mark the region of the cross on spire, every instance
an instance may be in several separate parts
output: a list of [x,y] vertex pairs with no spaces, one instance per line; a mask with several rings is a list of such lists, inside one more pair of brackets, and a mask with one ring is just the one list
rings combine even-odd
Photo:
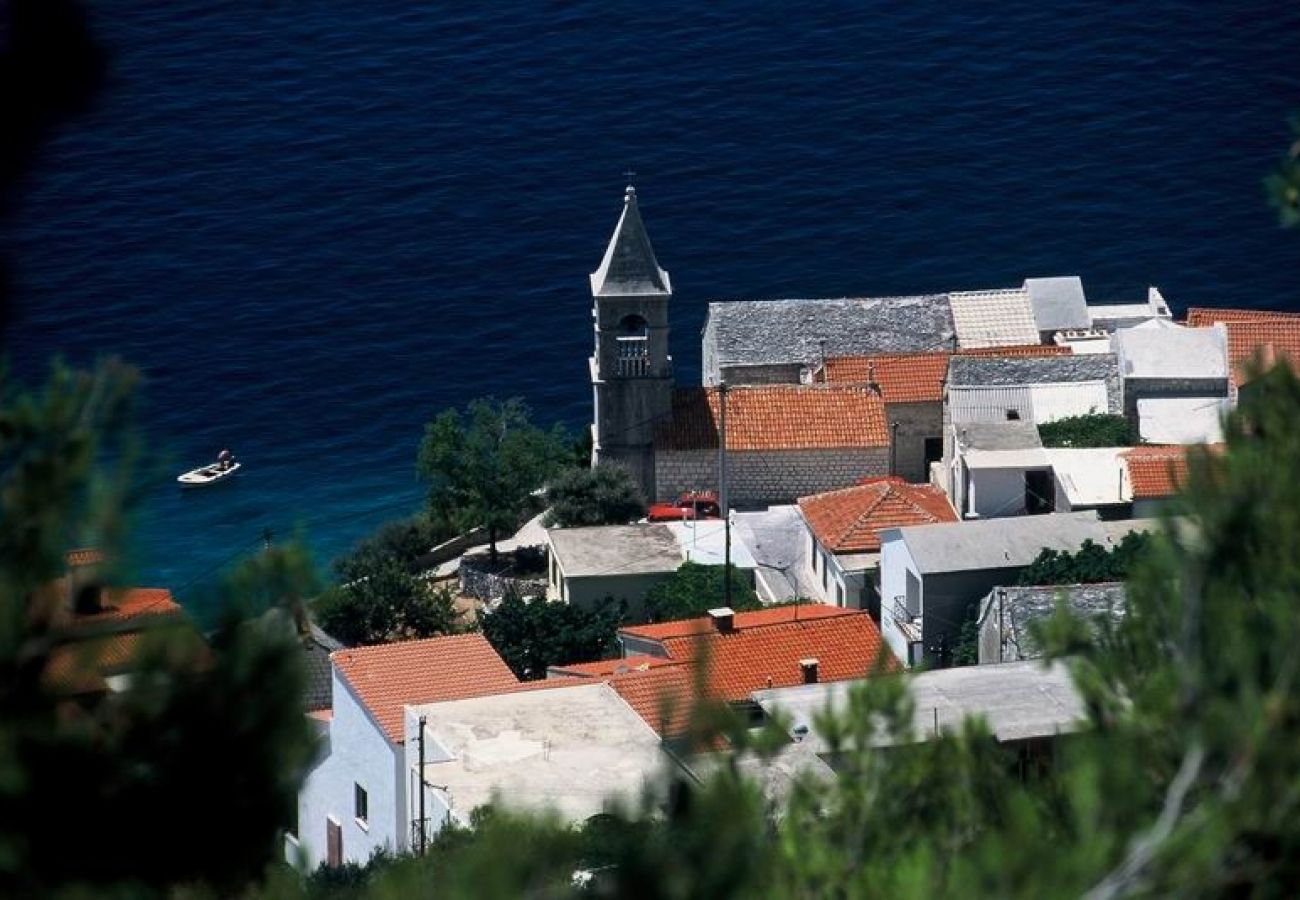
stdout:
[[629,186],[633,185],[635,178],[638,173],[633,170],[629,169],[623,173],[623,174],[627,180]]

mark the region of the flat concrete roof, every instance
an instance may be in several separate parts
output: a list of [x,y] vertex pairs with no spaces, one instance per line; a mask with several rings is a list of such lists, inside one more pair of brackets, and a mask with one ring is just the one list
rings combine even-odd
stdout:
[[567,821],[580,822],[604,809],[611,799],[636,800],[646,786],[658,785],[667,761],[661,750],[659,737],[607,683],[570,683],[566,681],[555,687],[408,707],[414,714],[427,716],[426,731],[453,759],[425,764],[425,778],[432,784],[446,786],[455,817],[466,823],[472,810],[493,800],[495,793],[508,806],[532,810],[553,809]]
[[922,574],[1010,568],[1029,565],[1045,549],[1074,552],[1088,539],[1106,548],[1110,542],[1110,534],[1099,521],[1094,511],[974,520],[907,527],[883,531],[882,541],[902,538]]
[[666,523],[647,523],[634,525],[619,525],[547,530],[547,538],[565,577],[589,577],[604,575],[672,573],[682,565],[683,557],[678,540]]
[[[875,676],[905,678],[915,702],[912,740],[879,735],[872,746],[890,746],[925,740],[958,729],[967,718],[982,715],[996,739],[1004,742],[1068,733],[1078,730],[1085,718],[1084,705],[1064,663],[1045,666],[1040,660],[978,666],[959,667],[897,676]],[[815,729],[814,717],[826,710],[846,711],[849,695],[859,681],[844,681],[758,691],[751,696],[769,714],[779,709],[790,718],[791,736],[805,735],[801,742],[821,754],[831,749]]]
[[[671,522],[665,523],[678,543],[679,551],[679,562],[687,560],[704,565],[723,565],[726,558],[725,537],[726,523],[720,519],[683,522]],[[731,565],[744,569],[754,569],[757,563],[746,547],[737,539],[734,518],[732,524]]]
[[1091,506],[1123,503],[1132,499],[1126,466],[1121,455],[1132,448],[1126,447],[1110,448],[1050,448],[1043,451],[1054,472],[1056,479],[1072,507]]

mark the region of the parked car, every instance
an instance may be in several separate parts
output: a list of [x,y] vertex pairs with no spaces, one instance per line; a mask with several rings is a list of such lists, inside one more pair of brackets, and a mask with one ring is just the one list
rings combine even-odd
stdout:
[[721,519],[721,510],[717,494],[713,491],[690,491],[682,493],[675,502],[664,502],[653,504],[649,507],[647,518],[649,522],[678,521],[685,521],[701,519]]

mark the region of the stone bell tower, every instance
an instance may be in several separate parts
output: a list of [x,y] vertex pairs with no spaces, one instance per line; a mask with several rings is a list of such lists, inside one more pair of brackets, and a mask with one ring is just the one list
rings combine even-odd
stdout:
[[658,265],[638,209],[636,190],[630,184],[626,190],[623,210],[598,269],[590,275],[595,339],[594,353],[589,362],[594,399],[593,464],[613,462],[626,466],[640,483],[648,500],[655,500],[654,438],[656,429],[671,415],[673,383],[672,362],[669,353],[669,302],[673,293],[669,275]]

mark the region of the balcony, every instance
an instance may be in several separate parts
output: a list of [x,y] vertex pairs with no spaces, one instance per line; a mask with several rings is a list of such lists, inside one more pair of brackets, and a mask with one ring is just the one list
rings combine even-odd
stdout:
[[646,337],[621,337],[617,339],[616,374],[619,377],[647,377],[653,374],[648,349],[648,342]]

